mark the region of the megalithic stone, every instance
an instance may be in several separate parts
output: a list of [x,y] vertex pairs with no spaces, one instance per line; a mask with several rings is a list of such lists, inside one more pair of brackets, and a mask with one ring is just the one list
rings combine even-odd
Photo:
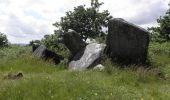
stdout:
[[[64,57],[63,56],[56,53],[48,49],[43,45],[41,45],[36,49],[34,50],[33,54],[38,57],[39,57],[45,60],[51,60],[56,64],[58,64],[62,61],[60,60],[64,60]],[[33,47],[34,49],[34,46]]]
[[73,31],[66,32],[63,36],[64,43],[69,50],[72,54],[73,57],[82,49],[86,46],[86,44],[80,37],[80,36],[76,31],[72,30]]
[[136,63],[136,64],[141,63],[145,63],[147,59],[147,55],[149,42],[149,36],[148,32],[144,29],[126,21],[123,19],[119,18],[115,18],[115,19],[110,20],[108,26],[108,33],[106,42],[107,46],[106,49],[106,54],[110,57],[111,57],[113,61],[116,61],[127,64]]

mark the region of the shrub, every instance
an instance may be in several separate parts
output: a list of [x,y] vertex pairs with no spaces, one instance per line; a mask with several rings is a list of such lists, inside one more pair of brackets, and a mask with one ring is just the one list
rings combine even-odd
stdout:
[[6,35],[0,32],[0,47],[7,47],[8,45],[8,40],[6,36]]
[[60,42],[60,38],[59,38],[58,34],[54,33],[56,34],[46,35],[45,35],[43,39],[42,38],[41,43],[47,47],[49,49],[55,52],[56,52],[56,53],[61,55],[65,58],[67,58],[63,60],[64,64],[66,63],[68,58],[69,58],[69,53],[68,49],[64,46],[65,45]]
[[161,16],[158,20],[157,18],[158,27],[152,27],[148,29],[150,31],[151,39],[152,40],[158,42],[162,42],[169,41],[170,39],[170,5],[169,3],[169,8],[164,16]]

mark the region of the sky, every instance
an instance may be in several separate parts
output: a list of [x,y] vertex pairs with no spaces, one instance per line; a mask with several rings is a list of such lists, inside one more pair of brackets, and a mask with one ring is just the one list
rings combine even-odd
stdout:
[[[42,39],[45,34],[53,34],[55,29],[57,28],[51,25],[57,21],[60,21],[61,16],[65,16],[65,12],[71,10],[76,6],[85,4],[88,8],[90,5],[90,0],[0,0],[0,32],[5,33],[7,36],[8,40],[12,43],[28,43],[32,40]],[[163,16],[168,8],[168,0],[99,0],[100,2],[104,2],[104,4],[101,8],[101,10],[109,10],[110,14],[115,18],[122,18],[128,21],[144,28],[147,29],[147,27],[156,26],[157,26],[156,19],[160,17],[161,16]]]

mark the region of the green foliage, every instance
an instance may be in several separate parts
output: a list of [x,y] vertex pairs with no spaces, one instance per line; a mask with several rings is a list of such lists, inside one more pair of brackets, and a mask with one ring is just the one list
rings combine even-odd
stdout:
[[43,39],[41,41],[46,47],[53,50],[54,48],[59,49],[60,49],[60,46],[58,40],[58,36],[54,34],[50,35],[45,35]]
[[106,36],[99,36],[94,39],[99,43],[105,43],[106,42],[105,39],[106,41]]
[[165,55],[169,56],[170,58],[170,42],[166,42],[162,43],[153,42],[149,44],[151,45],[150,46],[149,49],[150,53],[154,54]]
[[4,34],[0,32],[0,48],[3,47],[7,47],[8,45],[8,40],[5,34]]
[[31,48],[29,47],[24,47],[12,45],[11,44],[8,48],[4,48],[0,49],[0,62],[5,62],[7,60],[15,59],[20,56],[24,54],[24,53],[27,54],[29,54],[27,53],[31,51]]
[[69,52],[67,48],[62,44],[59,36],[58,33],[54,33],[56,34],[46,35],[45,35],[43,39],[41,41],[42,45],[43,44],[49,49],[56,52],[57,54],[61,54],[63,57],[64,55],[64,57],[66,61],[63,62],[66,63],[69,56]]
[[100,6],[104,3],[99,3],[98,0],[91,0],[91,7],[87,8],[85,8],[85,5],[77,6],[79,7],[74,7],[74,11],[70,11],[66,12],[66,16],[65,17],[61,17],[61,21],[59,22],[57,22],[53,25],[55,26],[61,30],[61,31],[66,32],[69,30],[67,29],[72,29],[79,33],[80,33],[81,38],[85,40],[90,37],[90,38],[94,38],[98,36],[103,36],[105,34],[102,29],[102,27],[107,27],[108,21],[108,20],[112,18],[109,13],[108,10],[101,12],[99,10]]
[[157,66],[161,67],[163,66],[163,67],[168,65],[170,61],[170,42],[159,43],[157,42],[151,42],[149,46],[149,59],[151,62],[153,67],[154,66],[159,67]]
[[29,46],[32,46],[34,43],[41,44],[41,41],[39,40],[32,40],[31,42],[30,40]]
[[[170,38],[170,9],[169,7],[166,13],[163,17],[162,15],[158,20],[157,18],[157,21],[159,25],[158,27],[154,27],[147,29],[150,31],[151,39],[151,40],[159,42],[164,42],[168,40],[169,42]],[[169,6],[170,7],[170,6],[170,3]]]

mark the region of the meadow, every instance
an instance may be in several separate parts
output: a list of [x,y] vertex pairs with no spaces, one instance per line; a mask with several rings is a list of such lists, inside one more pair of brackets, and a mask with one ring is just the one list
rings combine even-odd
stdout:
[[[157,43],[150,43],[149,50],[148,58],[150,62],[150,67],[146,68],[140,65],[130,65],[123,68],[117,64],[113,64],[108,60],[104,61],[105,70],[96,70],[90,69],[83,71],[71,71],[65,68],[65,65],[62,64],[56,65],[51,62],[46,62],[32,55],[31,51],[31,47],[25,47],[13,46],[6,48],[0,49],[0,100],[170,100],[170,43],[166,42],[161,44]],[[23,78],[19,79],[8,79],[4,77],[15,74],[20,72],[23,73]]]

